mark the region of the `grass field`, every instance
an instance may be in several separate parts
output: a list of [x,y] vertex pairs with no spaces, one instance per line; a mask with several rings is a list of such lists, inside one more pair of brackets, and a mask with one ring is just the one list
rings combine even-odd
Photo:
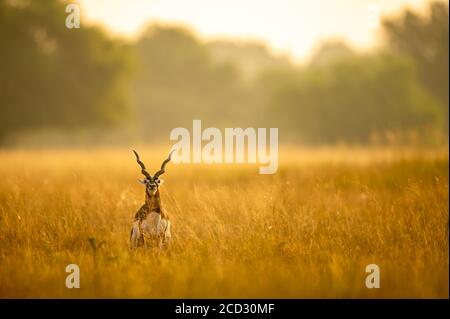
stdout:
[[[0,298],[21,297],[136,297],[140,298],[199,297],[267,297],[306,298],[310,297],[343,298],[419,297],[448,298],[449,277],[448,150],[323,148],[319,149],[280,149],[280,168],[276,175],[258,175],[257,166],[235,165],[168,165],[161,191],[162,201],[173,222],[173,240],[169,251],[140,251],[132,254],[128,248],[130,225],[135,212],[144,201],[144,189],[135,179],[142,177],[130,149],[84,151],[78,150],[31,151],[30,150],[0,151]],[[139,148],[139,152],[152,171],[157,169],[168,150]],[[65,288],[65,266],[71,263],[79,264],[81,274],[81,289]],[[371,263],[379,265],[381,272],[381,289],[365,288],[365,266]],[[91,244],[94,237],[98,248]]]

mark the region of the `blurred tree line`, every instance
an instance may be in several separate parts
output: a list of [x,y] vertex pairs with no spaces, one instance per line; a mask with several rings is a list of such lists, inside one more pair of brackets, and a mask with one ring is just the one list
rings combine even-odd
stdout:
[[0,0],[0,143],[16,133],[30,132],[49,127],[73,131],[103,128],[102,134],[110,134],[112,125],[122,124],[122,131],[131,131],[148,142],[167,138],[171,129],[178,126],[190,127],[193,119],[201,119],[204,126],[227,127],[280,127],[280,138],[287,142],[320,143],[350,142],[365,143],[386,133],[399,132],[413,132],[420,134],[431,131],[448,132],[448,31],[448,4],[441,2],[430,3],[428,15],[405,11],[399,16],[386,19],[383,23],[384,48],[370,53],[357,53],[341,41],[326,41],[316,50],[309,63],[299,66],[282,57],[273,57],[263,44],[223,41],[202,42],[191,30],[180,27],[150,25],[134,43],[125,44],[118,39],[113,39],[97,27],[82,25],[80,29],[70,30],[63,25],[66,17],[64,2],[53,0],[36,1]]
[[67,16],[65,3],[52,0],[29,1],[19,0],[0,0],[0,141],[18,132],[30,132],[49,127],[64,130],[90,129],[96,127],[107,127],[120,124],[126,115],[130,113],[127,88],[130,78],[130,58],[131,48],[117,40],[110,39],[98,28],[84,25],[78,29],[69,29],[64,25]]

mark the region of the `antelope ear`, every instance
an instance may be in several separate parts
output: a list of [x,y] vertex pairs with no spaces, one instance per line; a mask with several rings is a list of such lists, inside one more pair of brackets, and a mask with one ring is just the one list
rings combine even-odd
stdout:
[[144,185],[146,185],[145,180],[137,179],[138,181],[139,182]]

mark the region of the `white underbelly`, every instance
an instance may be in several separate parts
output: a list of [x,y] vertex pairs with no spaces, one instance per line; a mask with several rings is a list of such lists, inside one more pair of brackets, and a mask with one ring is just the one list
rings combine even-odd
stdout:
[[152,246],[157,245],[161,247],[161,245],[167,245],[171,240],[171,224],[169,220],[165,218],[161,218],[161,214],[157,213],[149,213],[147,217],[143,221],[136,220],[133,224],[131,232],[130,243],[130,247],[133,249],[139,246],[141,241],[146,245]]
[[149,213],[146,219],[142,221],[141,225],[141,229],[144,235],[150,237],[171,237],[170,230],[170,222],[165,219],[166,218],[161,218],[161,214],[152,212],[153,213]]

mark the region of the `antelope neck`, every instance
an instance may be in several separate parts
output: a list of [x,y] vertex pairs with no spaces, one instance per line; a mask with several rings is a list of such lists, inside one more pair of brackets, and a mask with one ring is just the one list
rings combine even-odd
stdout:
[[161,203],[159,191],[158,189],[155,194],[149,194],[146,190],[146,205],[147,207],[149,212],[156,212],[160,213],[161,211]]

